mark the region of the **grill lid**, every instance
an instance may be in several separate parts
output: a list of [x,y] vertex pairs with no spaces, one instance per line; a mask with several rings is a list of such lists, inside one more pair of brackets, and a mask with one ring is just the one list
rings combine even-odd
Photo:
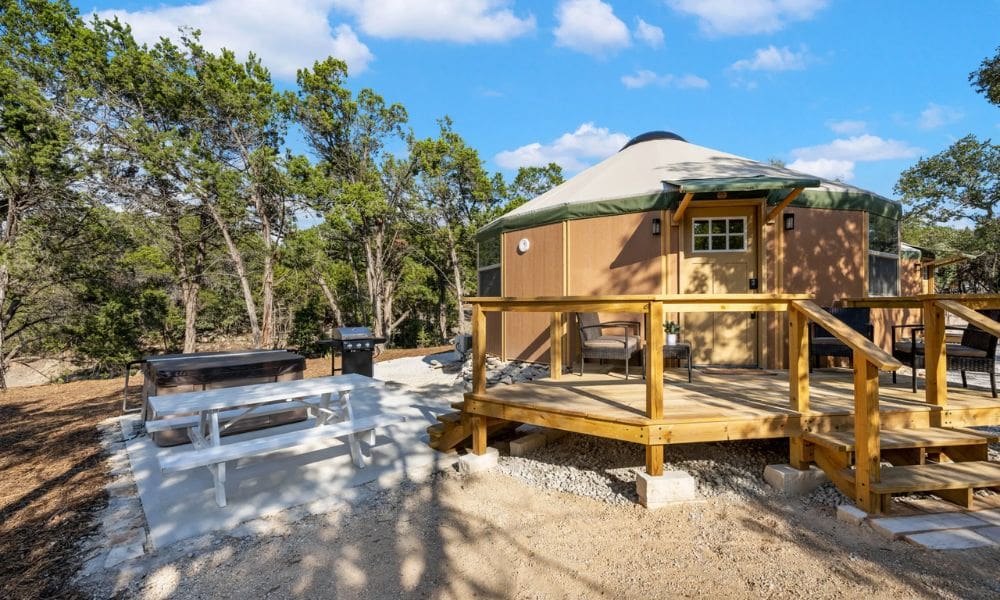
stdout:
[[370,328],[366,327],[341,327],[333,330],[332,338],[335,340],[363,340],[374,339],[374,336]]

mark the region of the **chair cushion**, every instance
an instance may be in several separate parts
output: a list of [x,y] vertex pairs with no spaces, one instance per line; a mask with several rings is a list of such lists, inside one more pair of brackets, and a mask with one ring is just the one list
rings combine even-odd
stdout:
[[[985,358],[987,355],[987,351],[958,344],[948,343],[946,346],[946,352],[948,356],[975,358]],[[912,345],[911,341],[897,341],[893,349],[899,352],[908,354],[912,353]],[[924,345],[923,341],[917,341],[916,346],[917,354],[924,354]]]
[[[583,341],[583,347],[586,350],[620,350],[624,352],[626,345],[626,336],[616,335],[609,335]],[[639,338],[636,336],[628,336],[627,342],[629,351],[633,352],[639,348]]]

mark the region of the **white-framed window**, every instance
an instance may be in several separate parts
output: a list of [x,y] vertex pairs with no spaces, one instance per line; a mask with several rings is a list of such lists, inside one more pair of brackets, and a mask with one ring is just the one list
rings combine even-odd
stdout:
[[691,245],[693,252],[724,252],[745,251],[747,247],[747,217],[714,217],[712,218],[692,218]]
[[868,292],[870,296],[895,296],[899,294],[900,276],[900,265],[899,222],[893,219],[869,213],[868,250]]

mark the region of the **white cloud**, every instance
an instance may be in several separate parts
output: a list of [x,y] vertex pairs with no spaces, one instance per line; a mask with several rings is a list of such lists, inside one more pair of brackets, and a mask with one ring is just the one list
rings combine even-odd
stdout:
[[886,139],[870,134],[864,134],[851,137],[837,139],[827,144],[797,148],[790,152],[795,159],[787,168],[823,177],[848,181],[853,177],[856,163],[917,157],[922,150],[897,140]]
[[507,7],[508,1],[501,0],[332,0],[332,5],[354,16],[362,32],[376,37],[393,39],[399,38],[435,41],[439,40],[463,43],[504,41],[534,31],[536,23],[533,15],[519,16]]
[[795,52],[786,47],[778,48],[772,45],[765,48],[757,49],[752,59],[742,59],[735,62],[730,68],[735,71],[777,71],[800,70],[804,69],[809,58],[806,49],[802,48],[799,52]]
[[828,144],[797,148],[792,151],[792,155],[797,159],[810,160],[825,158],[861,161],[871,161],[910,158],[919,155],[921,149],[897,140],[886,139],[870,134],[863,134],[844,139],[836,139]]
[[190,27],[202,30],[201,41],[206,48],[215,51],[225,47],[243,57],[254,51],[278,78],[293,79],[298,68],[311,67],[314,62],[332,55],[346,61],[352,74],[362,72],[374,58],[368,47],[360,41],[350,26],[342,24],[332,28],[328,21],[329,1],[287,0],[279,3],[266,0],[208,0],[204,2],[175,6],[159,6],[155,8],[133,11],[112,9],[98,14],[104,19],[116,16],[132,25],[134,34],[141,42],[154,43],[161,37],[178,39],[178,27]]
[[809,160],[798,159],[787,165],[789,169],[809,174],[822,178],[834,180],[848,181],[852,179],[854,175],[855,161],[833,159],[819,158],[821,159]]
[[558,25],[554,31],[557,46],[561,46],[594,56],[605,56],[630,45],[631,41],[627,26],[615,15],[611,6],[599,0],[562,0],[556,9],[556,17]]
[[959,121],[964,116],[962,112],[950,107],[933,103],[929,103],[925,109],[920,114],[917,124],[919,128],[926,130],[935,129]]
[[509,151],[502,151],[495,156],[496,163],[503,169],[516,169],[523,166],[544,166],[551,162],[559,163],[567,172],[575,172],[581,170],[593,162],[610,156],[619,150],[630,139],[623,133],[613,133],[609,129],[595,126],[592,122],[581,124],[573,133],[565,133],[548,144],[534,142]]
[[626,88],[633,89],[638,89],[646,87],[650,85],[656,85],[660,87],[671,87],[679,89],[705,89],[709,87],[708,80],[692,74],[687,74],[679,76],[671,74],[663,74],[661,75],[649,70],[638,70],[635,74],[622,76],[621,81]]
[[662,28],[650,24],[640,18],[639,19],[634,33],[636,38],[642,41],[651,47],[656,48],[661,47],[664,42],[664,33]]
[[710,35],[741,35],[771,33],[781,30],[790,22],[808,20],[828,4],[828,0],[667,0],[667,4],[677,12],[697,17],[701,31]]
[[835,133],[843,135],[854,135],[862,133],[867,129],[867,122],[860,120],[854,120],[844,119],[846,120],[832,121],[828,122],[827,126]]

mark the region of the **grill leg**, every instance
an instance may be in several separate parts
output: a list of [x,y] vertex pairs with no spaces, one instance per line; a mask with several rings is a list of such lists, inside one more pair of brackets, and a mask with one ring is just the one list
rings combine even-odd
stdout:
[[629,354],[626,350],[625,363],[626,371],[626,375],[625,380],[627,381],[629,378]]
[[968,387],[967,382],[967,378],[965,369],[960,371],[961,377],[962,385],[963,389]]
[[991,393],[993,398],[997,398],[998,396],[997,392],[996,377],[995,366],[993,371],[992,369],[989,374],[990,378],[991,389]]

